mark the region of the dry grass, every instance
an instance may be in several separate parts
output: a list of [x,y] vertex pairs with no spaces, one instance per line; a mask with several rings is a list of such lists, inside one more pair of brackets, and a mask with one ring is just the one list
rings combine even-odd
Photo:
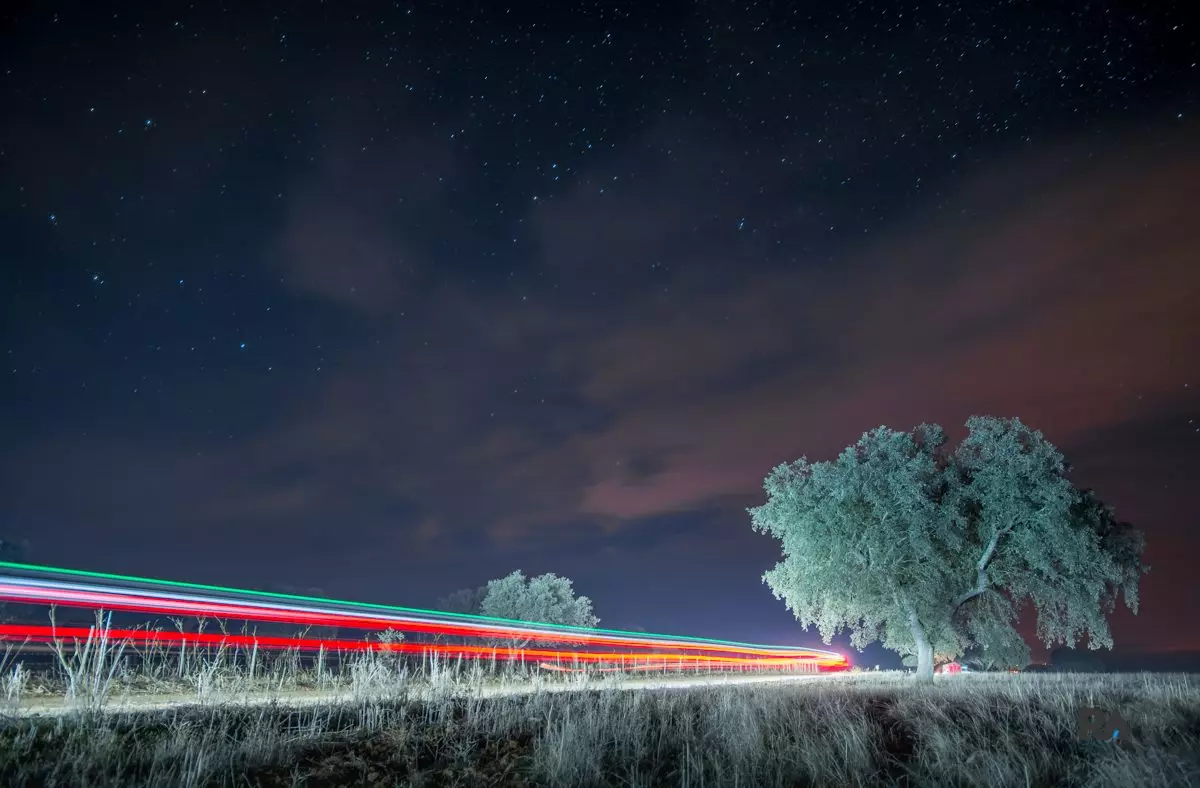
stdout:
[[[968,675],[943,677],[924,687],[899,674],[848,674],[799,683],[634,691],[613,689],[591,677],[558,680],[593,682],[576,692],[545,692],[547,678],[501,666],[404,660],[379,653],[352,657],[208,653],[141,655],[93,649],[84,657],[62,653],[51,675],[30,671],[7,656],[4,687],[17,684],[28,694],[77,692],[69,713],[47,716],[10,712],[0,722],[0,785],[176,786],[543,785],[556,786],[834,786],[879,785],[1028,786],[1056,785],[1117,786],[1200,785],[1200,685],[1196,677],[1135,675]],[[1083,706],[1118,711],[1131,725],[1123,745],[1078,740],[1075,714]],[[290,708],[281,700],[251,706],[230,702],[239,692],[301,688],[342,694],[340,699]],[[120,698],[166,692],[186,693],[192,704],[160,711],[119,710]],[[535,690],[508,697],[483,697],[482,689],[506,685]]]

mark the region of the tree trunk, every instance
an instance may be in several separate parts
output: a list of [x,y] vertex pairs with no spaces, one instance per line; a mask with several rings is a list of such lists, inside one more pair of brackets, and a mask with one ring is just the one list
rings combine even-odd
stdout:
[[917,645],[917,652],[918,660],[916,677],[918,681],[925,682],[933,682],[934,672],[933,650],[931,644],[927,641],[919,641]]
[[910,608],[909,613],[910,626],[914,639],[917,651],[917,669],[916,678],[918,682],[932,682],[934,674],[933,655],[932,645],[927,637],[924,629],[917,616],[915,611]]

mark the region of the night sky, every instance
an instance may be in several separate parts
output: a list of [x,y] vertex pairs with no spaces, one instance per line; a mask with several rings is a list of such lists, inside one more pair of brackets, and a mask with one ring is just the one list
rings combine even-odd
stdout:
[[869,428],[940,422],[957,435],[969,414],[1020,416],[1066,452],[1077,483],[1091,487],[1148,535],[1142,614],[1113,620],[1118,649],[1200,650],[1200,630],[1180,623],[1200,600],[1200,108],[1200,28],[1183,17],[1184,2],[879,2],[840,3],[401,3],[182,4],[28,3],[0,21],[0,536],[26,540],[37,563],[245,586],[314,589],[339,597],[417,606],[516,569],[569,575],[607,626],[783,643],[815,643],[759,580],[780,556],[778,542],[752,531],[744,508],[763,502],[762,479],[780,461],[829,459]]

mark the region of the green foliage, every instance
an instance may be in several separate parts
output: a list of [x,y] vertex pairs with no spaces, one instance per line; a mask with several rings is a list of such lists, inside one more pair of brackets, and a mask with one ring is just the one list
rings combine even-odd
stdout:
[[549,573],[526,579],[521,571],[517,570],[507,576],[490,581],[480,605],[480,612],[487,616],[534,622],[595,628],[599,620],[593,613],[591,600],[585,596],[576,597],[570,579]]
[[487,586],[472,589],[470,588],[460,589],[439,600],[436,609],[448,612],[477,615],[481,613],[482,603],[487,591]]
[[972,646],[993,648],[1009,657],[1021,657],[1021,639],[1013,626],[1022,605],[1030,602],[1037,613],[1038,635],[1048,645],[1086,640],[1091,648],[1112,647],[1106,616],[1119,594],[1136,613],[1143,541],[1139,531],[1121,522],[1089,491],[1077,491],[1068,480],[1063,455],[1040,434],[1015,419],[972,417],[968,422],[969,436],[950,452],[942,428],[926,424],[909,434],[882,427],[869,432],[831,462],[810,463],[806,458],[776,467],[764,482],[768,502],[749,511],[754,529],[781,539],[783,558],[763,579],[805,628],[815,625],[826,643],[845,628],[858,649],[876,640],[903,655],[923,654],[921,673],[932,675],[932,654],[956,656]]
[[26,561],[29,545],[28,540],[16,541],[0,538],[0,560],[8,562],[21,563]]
[[[518,569],[508,575],[491,581],[485,586],[473,589],[461,589],[439,600],[438,609],[450,612],[472,614],[539,623],[557,624],[595,628],[599,621],[593,613],[591,600],[585,596],[575,597],[572,580],[549,573],[527,579]],[[513,639],[498,638],[491,641],[494,645],[505,643],[515,644]],[[528,639],[517,639],[515,645],[520,646],[529,643]]]
[[967,648],[962,657],[963,663],[977,670],[994,671],[1013,669],[1022,670],[1030,664],[1031,654],[1029,646],[1011,627],[1001,626],[992,631],[982,631],[975,635],[975,643]]

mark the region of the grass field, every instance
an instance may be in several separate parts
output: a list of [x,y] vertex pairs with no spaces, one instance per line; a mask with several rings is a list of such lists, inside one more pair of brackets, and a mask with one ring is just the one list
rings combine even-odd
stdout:
[[[405,662],[390,655],[360,654],[347,659],[217,653],[134,654],[110,644],[83,644],[32,670],[11,653],[4,659],[1,691],[8,707],[0,727],[0,785],[324,786],[461,785],[636,786],[1069,785],[1122,786],[1200,785],[1200,677],[1181,675],[957,675],[920,687],[904,674],[853,673],[766,684],[673,687],[665,676],[651,689],[622,689],[623,676],[553,675],[474,663]],[[1128,723],[1117,743],[1080,740],[1077,715],[1084,707],[1116,712]],[[178,698],[181,704],[167,709],[138,708],[137,703],[164,697]],[[66,709],[58,714],[30,713],[50,701]],[[304,705],[289,701],[297,692],[307,695]],[[689,681],[722,679],[694,674]]]

